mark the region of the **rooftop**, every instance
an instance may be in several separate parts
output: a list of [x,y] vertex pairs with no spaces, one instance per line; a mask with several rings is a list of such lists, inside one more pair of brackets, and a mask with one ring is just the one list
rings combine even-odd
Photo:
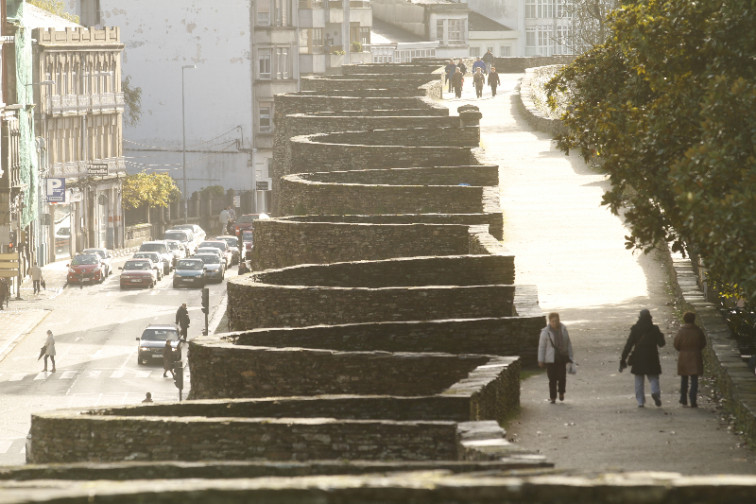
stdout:
[[494,20],[474,11],[470,10],[468,13],[468,22],[470,31],[510,31],[513,29],[501,24]]

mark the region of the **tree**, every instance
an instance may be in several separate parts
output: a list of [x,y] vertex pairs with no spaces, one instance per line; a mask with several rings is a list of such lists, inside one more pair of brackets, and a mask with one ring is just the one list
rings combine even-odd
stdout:
[[573,54],[579,54],[605,41],[609,35],[608,14],[619,6],[619,0],[574,0],[570,2],[564,0],[566,11],[571,20],[571,35],[568,44]]
[[563,70],[546,86],[550,103],[556,104],[562,94],[567,96],[569,104],[562,117],[568,132],[557,139],[562,150],[579,149],[584,158],[597,160],[612,184],[603,201],[616,214],[622,212],[631,229],[626,246],[647,251],[660,243],[671,243],[673,249],[692,252],[702,257],[715,278],[734,286],[748,298],[756,300],[756,132],[756,64],[756,35],[752,29],[756,14],[748,0],[716,0],[705,2],[654,0],[624,5],[609,17],[610,34],[605,43],[580,56]]
[[122,81],[122,90],[124,95],[125,107],[125,114],[124,121],[130,126],[134,126],[138,124],[141,118],[141,101],[142,87],[131,87],[131,77],[127,76]]
[[143,171],[136,174],[127,176],[123,183],[122,190],[123,205],[127,208],[139,208],[145,206],[149,208],[158,207],[165,208],[181,194],[174,181],[169,175],[160,173],[147,173]]
[[78,16],[69,13],[65,11],[65,4],[63,0],[27,0],[29,4],[33,5],[37,7],[52,13],[62,18],[78,24],[80,20]]

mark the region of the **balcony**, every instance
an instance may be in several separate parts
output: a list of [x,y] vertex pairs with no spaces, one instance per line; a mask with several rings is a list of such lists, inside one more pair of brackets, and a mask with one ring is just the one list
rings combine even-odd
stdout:
[[98,93],[100,94],[82,95],[56,95],[50,96],[46,103],[44,101],[40,113],[57,116],[82,115],[90,113],[114,113],[119,111],[123,111],[125,103],[123,93]]

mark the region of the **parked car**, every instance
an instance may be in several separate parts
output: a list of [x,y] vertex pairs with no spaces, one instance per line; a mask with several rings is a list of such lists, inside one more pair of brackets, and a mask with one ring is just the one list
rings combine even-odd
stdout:
[[166,275],[170,273],[173,262],[173,253],[170,251],[166,242],[161,240],[156,240],[152,241],[148,241],[141,244],[139,250],[141,252],[157,252],[162,259],[163,267],[163,274]]
[[169,249],[173,255],[172,264],[173,268],[175,269],[176,262],[180,259],[187,257],[186,249],[180,241],[176,240],[164,240],[167,244]]
[[232,264],[233,258],[232,252],[226,242],[222,240],[205,240],[198,246],[198,250],[202,248],[215,248],[221,251],[223,257],[227,268]]
[[163,260],[157,252],[136,252],[131,258],[138,259],[145,259],[149,260],[152,264],[156,272],[156,276],[158,281],[162,279],[164,269],[163,264]]
[[224,241],[227,245],[230,252],[232,256],[231,261],[231,265],[238,264],[240,258],[239,241],[237,237],[229,235],[220,235],[212,239],[215,241]]
[[104,248],[89,248],[82,251],[83,254],[91,254],[98,255],[101,259],[101,261],[105,269],[105,275],[106,277],[110,275],[112,271],[112,256],[108,250]]
[[253,230],[242,230],[242,240],[245,260],[252,260],[252,250],[254,246],[253,237]]
[[121,268],[120,285],[121,289],[132,287],[146,287],[153,288],[158,280],[157,275],[157,269],[152,261],[148,259],[128,259]]
[[68,265],[67,282],[71,284],[76,283],[83,284],[89,282],[96,282],[101,283],[105,278],[104,267],[98,255],[92,254],[77,254]]
[[180,224],[172,227],[171,229],[183,229],[188,230],[192,232],[195,243],[199,243],[205,239],[206,235],[205,231],[197,224]]
[[267,214],[263,213],[257,213],[253,214],[246,214],[242,215],[235,220],[234,224],[234,231],[236,236],[238,236],[242,230],[248,229],[252,229],[254,225],[254,221],[261,219],[268,219],[271,217]]
[[179,335],[177,326],[161,324],[150,324],[143,332],[141,336],[136,338],[138,342],[138,365],[142,365],[148,362],[163,362],[163,351],[166,340],[171,341],[172,351],[174,355],[178,355]]
[[196,254],[194,257],[203,261],[207,281],[208,280],[213,279],[222,282],[225,276],[225,264],[220,256],[218,254],[201,252]]
[[197,244],[194,239],[193,233],[189,230],[185,229],[177,229],[173,228],[165,231],[163,238],[166,240],[177,240],[183,244],[187,252],[187,257],[193,254]]
[[198,258],[188,258],[178,260],[175,269],[173,279],[173,287],[176,288],[184,286],[191,286],[204,287],[206,280],[206,273],[203,260]]

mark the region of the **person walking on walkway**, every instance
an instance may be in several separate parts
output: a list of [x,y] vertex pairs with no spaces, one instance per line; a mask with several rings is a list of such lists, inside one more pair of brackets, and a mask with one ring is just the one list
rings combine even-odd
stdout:
[[190,318],[188,312],[186,303],[182,303],[182,305],[178,309],[176,313],[175,320],[176,325],[180,328],[179,334],[182,339],[186,341],[188,333],[188,328],[190,324]]
[[545,367],[547,371],[550,403],[555,404],[558,391],[560,401],[564,401],[566,389],[566,370],[567,364],[573,362],[573,350],[569,334],[565,325],[560,322],[559,313],[553,312],[548,315],[548,325],[541,330],[539,339],[538,356],[538,364],[541,368]]
[[455,73],[458,67],[454,64],[454,61],[450,59],[448,63],[444,69],[448,85],[448,91],[452,93],[453,87],[452,80]]
[[219,217],[220,230],[220,234],[225,234],[227,231],[227,226],[230,220],[230,215],[227,207],[220,212]]
[[452,82],[456,98],[461,98],[462,93],[462,89],[464,81],[464,75],[461,70],[462,69],[457,68],[452,78]]
[[491,88],[492,93],[492,97],[496,97],[496,90],[498,86],[499,86],[501,82],[498,73],[496,72],[496,68],[492,66],[490,69],[488,76],[488,84]]
[[481,68],[477,67],[474,71],[473,78],[473,82],[475,89],[477,99],[478,98],[482,98],[484,84],[485,82],[485,77]]
[[167,377],[167,372],[170,370],[172,377],[175,377],[173,369],[174,361],[173,349],[171,344],[171,340],[167,339],[164,346],[163,351],[163,364],[164,372],[163,377]]
[[631,372],[635,378],[635,392],[638,408],[644,407],[645,401],[644,383],[647,376],[651,389],[651,395],[657,407],[662,406],[659,379],[661,371],[658,348],[665,345],[664,336],[658,326],[653,323],[649,309],[642,309],[638,321],[632,327],[621,356],[620,372],[630,364]]
[[52,366],[51,372],[56,373],[56,364],[55,359],[56,353],[54,336],[51,330],[48,330],[45,345],[43,346],[44,352],[44,367],[43,371],[47,372],[47,362],[49,356]]
[[[683,324],[676,335],[674,341],[674,348],[679,351],[677,367],[678,374],[681,378],[680,399],[680,405],[688,406],[688,397],[692,408],[697,408],[698,377],[703,374],[703,360],[702,351],[706,345],[706,339],[704,333],[695,323],[695,314],[687,311],[683,316]],[[688,391],[689,377],[690,381],[689,396]]]
[[42,271],[39,265],[35,261],[30,268],[30,274],[33,284],[33,293],[37,295],[40,291],[40,284],[43,280]]
[[479,57],[478,57],[472,66],[472,72],[475,73],[477,68],[480,68],[482,73],[485,75],[487,72],[487,68],[486,63],[482,61],[483,60]]
[[485,64],[487,68],[487,73],[489,73],[492,67],[495,60],[495,58],[490,49],[487,50],[487,51],[481,59]]

